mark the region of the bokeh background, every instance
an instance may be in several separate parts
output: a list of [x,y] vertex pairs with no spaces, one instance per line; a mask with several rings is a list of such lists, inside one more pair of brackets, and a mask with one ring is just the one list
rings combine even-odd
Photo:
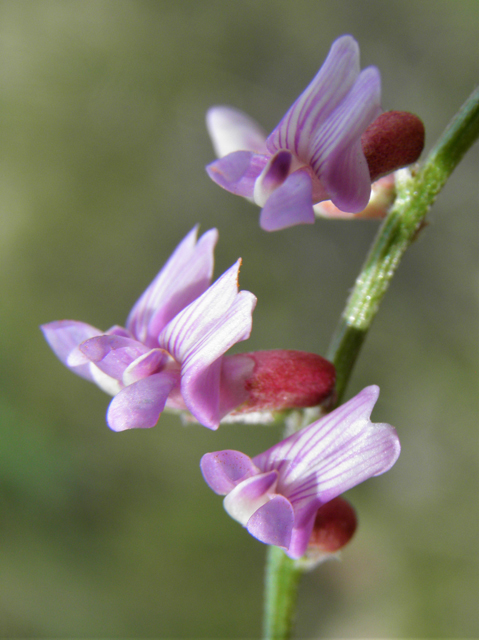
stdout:
[[[0,289],[0,542],[0,637],[255,638],[259,633],[265,548],[223,512],[221,500],[204,484],[197,465],[204,452],[233,447],[254,456],[280,438],[279,427],[223,426],[217,433],[164,414],[155,429],[114,434],[104,424],[109,398],[91,384],[71,374],[56,360],[41,336],[38,324],[64,318],[83,320],[101,328],[123,323],[132,305],[179,242],[196,223],[220,229],[216,276],[242,255],[241,286],[259,296],[251,339],[236,350],[291,348],[323,353],[378,225],[374,222],[323,221],[273,234],[260,231],[257,208],[211,184],[203,169],[214,157],[204,126],[204,113],[211,104],[226,103],[242,108],[270,130],[318,70],[334,38],[349,32],[360,42],[363,67],[375,63],[382,71],[384,108],[414,111],[426,122],[428,150],[477,83],[477,3],[473,0],[260,0],[1,0],[0,5]],[[429,215],[429,225],[408,252],[382,306],[351,381],[349,397],[371,382],[383,390],[373,417],[396,425],[404,447],[394,470],[349,492],[361,525],[341,562],[328,562],[302,580],[296,637],[359,638],[464,638],[477,636],[477,148],[460,164]]]

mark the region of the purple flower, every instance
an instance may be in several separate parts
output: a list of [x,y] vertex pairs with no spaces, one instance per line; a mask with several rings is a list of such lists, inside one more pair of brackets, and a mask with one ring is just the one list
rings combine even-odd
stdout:
[[229,515],[240,522],[255,537],[264,543],[283,547],[291,558],[300,558],[307,549],[318,509],[324,504],[370,477],[384,473],[392,467],[400,454],[400,444],[395,429],[387,424],[378,424],[370,422],[370,415],[379,394],[378,386],[369,386],[342,406],[252,459],[241,452],[229,450],[206,454],[200,463],[204,479],[217,494],[225,495],[224,506]]
[[230,107],[214,107],[207,113],[207,125],[219,159],[207,167],[208,174],[216,183],[233,193],[252,199],[262,208],[260,224],[263,229],[271,231],[294,225],[314,222],[313,203],[331,199],[335,206],[345,212],[358,213],[366,207],[370,197],[371,181],[369,167],[362,148],[361,136],[380,113],[380,75],[377,68],[369,67],[360,72],[358,43],[349,35],[338,38],[334,43],[325,62],[311,83],[295,102],[269,136],[265,135],[259,126],[246,115]]
[[197,228],[194,228],[179,245],[166,264],[134,306],[126,322],[126,328],[115,326],[105,332],[82,322],[67,320],[54,322],[41,326],[45,337],[58,358],[75,373],[95,383],[106,392],[114,396],[107,413],[107,422],[111,429],[118,431],[136,427],[153,427],[165,406],[175,409],[187,409],[204,426],[216,430],[222,417],[246,399],[240,373],[236,372],[236,384],[226,384],[223,379],[223,355],[232,345],[249,337],[256,297],[248,291],[238,291],[239,260],[212,285],[213,251],[219,234],[215,229],[208,231],[197,241]]

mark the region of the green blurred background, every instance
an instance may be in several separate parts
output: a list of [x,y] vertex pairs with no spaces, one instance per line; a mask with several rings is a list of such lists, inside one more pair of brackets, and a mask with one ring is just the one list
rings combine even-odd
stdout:
[[[374,222],[323,221],[273,234],[260,231],[257,208],[210,183],[203,168],[214,156],[204,126],[204,113],[211,104],[233,104],[271,129],[320,67],[334,38],[349,32],[360,42],[363,67],[375,63],[383,75],[383,108],[415,111],[426,123],[428,150],[477,82],[477,2],[425,0],[4,0],[0,1],[0,185],[1,381],[0,400],[0,637],[46,637],[255,638],[259,633],[265,548],[223,512],[221,499],[201,479],[198,463],[204,452],[233,447],[254,456],[280,438],[279,427],[223,426],[217,433],[164,414],[155,429],[114,434],[104,424],[109,398],[91,384],[71,374],[53,357],[37,325],[62,318],[83,320],[101,328],[124,323],[128,311],[178,243],[195,224],[220,229],[216,276],[242,255],[241,286],[259,296],[251,339],[237,350],[290,348],[323,352],[378,225]],[[396,425],[404,448],[393,471],[348,492],[361,521],[356,537],[343,553],[343,561],[324,564],[304,579],[300,592],[297,637],[360,638],[461,638],[477,636],[477,162],[474,148],[457,169],[432,210],[429,225],[409,251],[384,302],[355,371],[348,396],[375,382],[383,390],[373,418]]]

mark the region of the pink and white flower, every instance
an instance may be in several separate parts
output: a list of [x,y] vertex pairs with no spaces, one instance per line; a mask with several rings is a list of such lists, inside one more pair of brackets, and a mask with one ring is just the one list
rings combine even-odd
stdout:
[[225,495],[224,506],[228,514],[246,527],[250,534],[264,543],[283,547],[291,558],[300,558],[307,549],[319,508],[344,492],[369,478],[389,471],[400,455],[400,443],[394,428],[387,424],[371,423],[370,416],[379,394],[378,386],[370,386],[329,414],[297,432],[253,459],[239,451],[227,450],[204,454],[201,463],[201,470],[208,485],[218,494]]
[[219,235],[215,229],[208,231],[197,241],[196,227],[184,238],[166,264],[134,306],[126,322],[126,327],[114,326],[105,332],[83,322],[68,320],[54,322],[41,326],[46,339],[60,360],[75,373],[97,384],[100,388],[114,396],[107,411],[107,422],[111,429],[118,431],[136,427],[153,427],[165,407],[188,410],[203,426],[216,430],[222,417],[248,398],[237,370],[234,384],[223,384],[222,379],[223,354],[236,343],[249,338],[256,297],[248,291],[238,291],[239,260],[212,285],[213,251]]
[[[225,106],[212,107],[207,114],[207,126],[218,159],[206,168],[211,179],[230,192],[252,200],[261,207],[260,226],[269,232],[294,225],[314,223],[315,214],[336,217],[351,217],[353,213],[366,217],[385,216],[390,201],[379,209],[377,201],[363,216],[371,195],[371,183],[378,178],[417,160],[423,147],[424,135],[423,125],[417,117],[403,112],[390,112],[380,115],[381,82],[378,68],[369,67],[360,72],[358,43],[347,34],[334,42],[323,65],[310,84],[290,108],[268,137],[257,123],[239,110]],[[331,201],[331,207],[312,206],[325,201]]]

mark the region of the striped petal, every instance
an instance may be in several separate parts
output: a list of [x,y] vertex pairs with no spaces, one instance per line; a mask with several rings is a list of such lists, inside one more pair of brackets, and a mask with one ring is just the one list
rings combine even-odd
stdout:
[[216,430],[221,418],[220,380],[222,363],[220,357],[234,344],[249,337],[252,324],[252,315],[256,302],[256,297],[248,291],[238,292],[238,274],[241,263],[240,259],[226,272],[200,297],[174,318],[159,336],[159,345],[171,354],[182,367],[182,379],[181,388],[184,401],[191,413],[205,426]]
[[213,272],[214,259],[213,251],[218,239],[218,233],[216,229],[209,230],[197,241],[197,235],[198,227],[195,227],[178,246],[168,261],[134,306],[128,318],[126,326],[138,340],[150,347],[158,347],[157,338],[162,329],[184,308],[206,291],[210,284]]
[[355,82],[360,72],[359,59],[359,48],[357,43],[352,37],[347,35],[339,38],[334,42],[324,63],[316,76],[288,111],[267,139],[267,147],[272,154],[281,149],[288,149],[304,162],[308,163],[310,141],[313,135],[348,93]]
[[263,470],[275,468],[279,471],[278,491],[287,497],[293,505],[296,516],[296,526],[303,526],[311,517],[312,510],[372,476],[382,474],[392,467],[400,453],[400,444],[395,429],[387,424],[375,424],[370,421],[370,415],[379,393],[378,386],[369,386],[351,400],[320,420],[313,423],[254,459],[253,463]]
[[370,174],[368,165],[362,149],[361,138],[362,134],[368,126],[379,115],[381,83],[379,72],[375,67],[363,70],[354,86],[339,106],[315,133],[310,142],[309,149],[309,163],[318,179],[321,180],[330,198],[337,207],[344,211],[354,213],[362,211],[367,206],[370,195]]

